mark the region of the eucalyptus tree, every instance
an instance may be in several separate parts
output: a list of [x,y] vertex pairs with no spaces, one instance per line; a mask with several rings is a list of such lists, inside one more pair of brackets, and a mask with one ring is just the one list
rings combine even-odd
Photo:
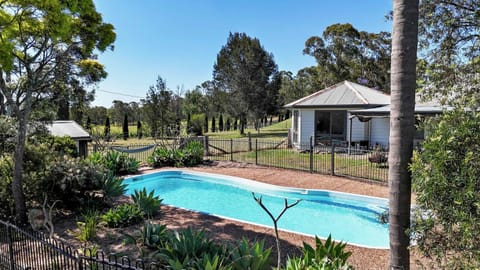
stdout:
[[265,50],[257,38],[252,38],[244,33],[230,33],[226,43],[217,55],[217,59],[214,65],[213,80],[215,88],[225,93],[226,103],[224,107],[227,113],[241,119],[240,134],[244,134],[244,125],[247,118],[254,119],[258,119],[267,113],[268,105],[272,100],[271,90],[271,83],[273,78],[277,71],[277,66],[274,61],[273,55]]
[[73,59],[69,64],[70,68],[63,71],[67,74],[74,71],[76,75],[94,80],[100,80],[106,75],[103,66],[95,60],[94,50],[102,52],[111,47],[115,39],[115,35],[112,25],[103,22],[100,14],[96,11],[92,0],[66,1],[5,0],[0,2],[0,92],[6,100],[6,106],[17,120],[18,128],[14,156],[14,167],[12,183],[12,190],[15,203],[16,222],[26,223],[26,207],[22,184],[23,160],[28,122],[30,118],[33,105],[39,100],[43,100],[52,94],[51,82],[55,80],[55,75],[62,67],[62,59]]
[[393,20],[391,64],[391,102],[390,125],[390,145],[388,183],[389,181],[389,220],[390,250],[390,269],[409,269],[409,251],[410,239],[408,231],[410,227],[411,183],[411,173],[408,168],[412,157],[415,118],[414,117],[416,81],[416,63],[418,32],[418,0],[393,0]]
[[334,24],[327,27],[321,36],[313,36],[306,40],[303,53],[313,56],[316,60],[318,65],[315,71],[323,89],[324,88],[343,80],[357,81],[370,87],[375,87],[388,92],[390,88],[389,81],[390,55],[390,33],[386,32],[372,33],[363,31],[359,31],[347,22],[346,24]]
[[423,94],[428,98],[435,98],[447,104],[462,107],[466,105],[475,108],[480,106],[480,23],[480,0],[443,0],[441,1],[421,1],[420,8],[421,15],[419,24],[421,55],[428,64],[426,69],[425,80],[422,86]]

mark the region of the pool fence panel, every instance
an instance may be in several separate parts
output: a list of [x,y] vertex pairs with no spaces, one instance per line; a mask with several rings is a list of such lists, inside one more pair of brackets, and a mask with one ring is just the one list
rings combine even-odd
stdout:
[[[365,179],[387,183],[388,171],[387,162],[388,152],[384,152],[334,145],[315,145],[313,138],[306,144],[295,147],[290,147],[287,140],[277,141],[270,141],[267,139],[252,139],[252,144],[248,138],[234,139],[225,139],[207,138],[208,145],[203,147],[210,149],[206,153],[205,158],[213,160],[230,161],[249,163],[262,166],[290,169],[305,171],[316,173]],[[375,155],[380,155],[385,157],[384,162],[375,162],[371,157]]]
[[62,240],[49,238],[49,236],[41,232],[18,227],[5,221],[0,220],[0,269],[10,270],[25,269],[65,269],[69,270],[100,269],[106,269],[113,270],[118,269],[141,270],[151,270],[162,269],[157,263],[140,260],[132,260],[125,256],[118,256],[114,254],[106,254],[101,251],[95,251],[87,249],[78,250]]
[[106,149],[119,149],[143,163],[147,162],[148,158],[153,152],[156,147],[178,147],[179,143],[185,143],[190,140],[197,140],[203,144],[205,159],[249,163],[261,166],[290,169],[305,171],[315,173],[364,179],[386,183],[388,176],[388,152],[363,149],[359,147],[350,147],[333,143],[329,145],[317,144],[314,138],[304,144],[293,146],[287,139],[275,140],[264,138],[254,138],[250,137],[230,139],[214,138],[206,136],[180,138],[162,138],[157,140],[162,142],[154,147],[150,144],[134,144],[126,146],[109,145]]

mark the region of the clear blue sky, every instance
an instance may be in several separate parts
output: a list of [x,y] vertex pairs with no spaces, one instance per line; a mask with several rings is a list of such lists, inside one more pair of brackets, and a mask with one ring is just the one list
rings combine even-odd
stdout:
[[[382,0],[205,0],[144,0],[140,1],[124,0],[94,0],[98,11],[103,15],[104,21],[114,25],[117,36],[114,51],[108,51],[100,55],[99,59],[106,67],[109,76],[98,85],[94,105],[110,107],[113,100],[120,100],[125,102],[138,101],[145,95],[150,85],[154,84],[158,75],[167,80],[167,88],[174,90],[178,87],[188,90],[212,78],[212,72],[217,54],[225,43],[230,32],[244,32],[249,36],[258,38],[265,49],[272,54],[280,70],[287,70],[295,73],[302,68],[316,64],[313,57],[302,54],[304,43],[310,36],[321,35],[327,26],[336,23],[351,23],[357,30],[372,32],[391,31],[391,22],[385,21],[385,16],[392,8],[392,1]],[[103,91],[117,92],[125,95],[110,94]]]

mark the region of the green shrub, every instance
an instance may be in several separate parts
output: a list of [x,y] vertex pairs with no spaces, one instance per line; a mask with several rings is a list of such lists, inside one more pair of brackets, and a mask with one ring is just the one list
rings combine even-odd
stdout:
[[96,231],[97,224],[99,220],[99,216],[98,211],[89,209],[83,215],[83,222],[77,222],[78,232],[76,236],[80,241],[85,242],[89,241],[95,238],[97,234],[97,229]]
[[416,193],[416,205],[412,224],[411,233],[420,251],[427,257],[432,258],[433,265],[428,267],[439,269],[480,269],[480,161],[479,157],[480,147],[480,112],[458,108],[451,111],[443,112],[441,116],[433,119],[429,126],[434,127],[422,144],[422,151],[414,153],[411,166],[413,189]]
[[129,154],[117,152],[119,151],[109,150],[111,151],[100,152],[96,152],[89,155],[87,159],[90,163],[95,164],[99,164],[104,166],[116,175],[133,174],[137,172],[140,165],[140,162],[134,158],[127,155]]
[[13,169],[13,159],[11,155],[4,155],[0,157],[0,180],[1,178],[0,185],[0,219],[5,220],[11,220],[14,214],[13,211],[14,207],[14,203],[11,190],[12,175]]
[[109,172],[104,174],[100,182],[100,187],[103,191],[106,198],[110,198],[117,197],[123,195],[126,191],[126,189],[127,185],[123,183],[123,179],[117,177],[111,172]]
[[305,243],[302,250],[303,254],[302,257],[290,259],[288,259],[286,266],[286,270],[309,269],[323,269],[328,270],[345,269],[352,269],[352,267],[348,265],[347,261],[352,253],[345,251],[346,244],[341,242],[335,244],[330,235],[324,243],[317,237],[315,237],[315,248]]
[[79,158],[73,158],[65,155],[58,158],[51,162],[46,169],[45,176],[41,178],[39,185],[35,191],[37,200],[42,199],[45,192],[51,200],[61,200],[63,205],[70,209],[80,208],[93,200],[101,199],[95,197],[95,192],[101,188],[101,180],[104,176],[104,171],[103,167],[95,165],[85,162]]
[[144,225],[142,232],[142,241],[144,246],[151,248],[157,248],[161,246],[168,240],[169,236],[169,232],[167,229],[166,225],[156,224],[150,223],[152,222],[147,221]]
[[159,147],[155,149],[151,156],[149,156],[148,161],[149,165],[155,168],[167,166],[173,166],[177,167],[188,166],[194,166],[202,163],[203,159],[203,148],[202,144],[197,141],[190,141],[184,148],[176,149],[169,149],[165,147]]
[[160,208],[161,203],[164,199],[159,199],[159,196],[154,196],[154,190],[153,190],[148,193],[147,194],[146,188],[141,189],[143,190],[134,190],[134,194],[131,195],[132,198],[135,204],[137,204],[139,208],[143,211],[148,218],[151,218],[155,212],[157,212]]
[[202,163],[203,159],[203,146],[200,142],[196,141],[190,141],[186,146],[184,150],[185,155],[184,157],[183,164],[186,166],[194,166]]
[[50,149],[61,155],[67,155],[73,157],[78,157],[78,152],[77,147],[75,142],[71,137],[67,136],[60,137],[56,136],[50,136],[52,135],[48,136],[44,139],[46,144],[50,146]]
[[197,136],[199,136],[203,135],[203,131],[204,117],[206,117],[202,114],[194,114],[191,118],[189,127],[188,128],[187,133],[190,134]]
[[186,229],[174,234],[162,250],[162,254],[166,257],[167,261],[170,266],[180,266],[183,268],[192,269],[198,269],[197,265],[199,260],[205,256],[213,257],[222,251],[221,247],[216,245],[213,241],[207,238],[204,231],[196,231],[190,228]]
[[125,203],[107,211],[106,213],[102,215],[102,221],[105,222],[108,227],[116,228],[121,227],[126,227],[131,225],[136,224],[143,220],[144,214],[140,208],[135,204],[131,204]]
[[246,239],[242,239],[242,240],[238,245],[231,253],[231,263],[232,269],[237,270],[249,269],[254,270],[265,270],[270,269],[271,260],[270,256],[271,250],[270,248],[266,249],[264,247],[264,241],[256,242],[251,245]]

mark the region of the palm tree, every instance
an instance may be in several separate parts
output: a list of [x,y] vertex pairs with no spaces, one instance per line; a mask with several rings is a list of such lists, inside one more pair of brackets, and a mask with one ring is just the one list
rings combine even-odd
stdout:
[[411,186],[411,177],[408,167],[411,160],[413,147],[415,94],[416,82],[416,61],[418,34],[418,0],[393,0],[393,23],[391,65],[391,106],[390,129],[389,182],[389,208],[390,236],[390,269],[409,269],[409,252],[408,248],[410,240],[407,230],[410,226]]

